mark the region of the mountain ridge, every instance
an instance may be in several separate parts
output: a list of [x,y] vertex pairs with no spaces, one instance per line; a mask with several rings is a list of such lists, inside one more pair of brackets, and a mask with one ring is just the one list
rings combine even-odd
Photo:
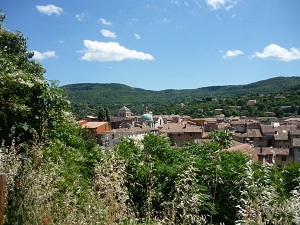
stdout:
[[[300,81],[300,77],[298,76],[288,76],[290,77],[283,76],[279,76],[277,77],[271,78],[254,82],[248,84],[230,85],[226,85],[208,86],[196,88],[186,89],[174,89],[170,88],[162,90],[155,90],[145,89],[137,87],[133,87],[125,84],[117,83],[78,83],[63,85],[62,87],[67,89],[68,90],[74,90],[74,86],[88,85],[93,86],[106,86],[110,88],[113,87],[125,87],[137,90],[141,90],[155,92],[177,91],[181,91],[200,90],[204,90],[227,89],[232,89],[242,87],[249,89],[260,87],[263,85],[273,83],[280,83],[280,85],[286,85],[288,80],[296,81],[296,85],[299,85]],[[294,84],[291,86],[295,86],[294,82],[288,82]]]
[[211,98],[221,98],[251,95],[270,94],[284,92],[294,90],[300,90],[300,77],[295,76],[289,77],[280,76],[243,85],[235,85],[213,86],[205,87],[194,89],[169,89],[157,91],[131,87],[127,85],[116,83],[87,83],[71,84],[62,86],[66,91],[67,95],[73,106],[77,107],[79,111],[83,106],[93,108],[101,106],[110,108],[113,112],[124,105],[132,107],[141,107],[145,105],[154,107],[159,105],[170,104],[178,104],[178,103],[191,101],[196,99]]

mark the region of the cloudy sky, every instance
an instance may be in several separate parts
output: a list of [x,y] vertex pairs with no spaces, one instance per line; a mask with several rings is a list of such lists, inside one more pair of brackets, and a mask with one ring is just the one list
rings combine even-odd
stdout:
[[23,0],[0,0],[0,10],[6,14],[5,27],[11,31],[20,30],[28,39],[28,50],[35,53],[34,59],[41,62],[47,71],[45,77],[50,80],[59,80],[61,85],[77,83],[120,83],[150,90],[179,89],[187,89],[219,85],[246,84],[278,76],[300,76],[300,0],[294,0],[110,0]]

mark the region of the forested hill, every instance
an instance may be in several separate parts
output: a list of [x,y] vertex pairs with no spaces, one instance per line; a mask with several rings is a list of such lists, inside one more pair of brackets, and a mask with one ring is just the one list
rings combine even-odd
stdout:
[[160,106],[168,104],[177,104],[183,102],[191,101],[196,99],[226,97],[247,96],[259,94],[268,94],[284,92],[294,90],[300,90],[300,77],[278,77],[260,81],[254,83],[243,85],[213,86],[194,89],[175,90],[171,89],[159,91],[145,90],[143,89],[130,87],[126,85],[113,83],[109,84],[90,83],[72,84],[63,86],[65,89],[72,104],[74,113],[78,116],[81,114],[92,112],[96,110],[99,106],[108,107],[114,115],[118,109],[124,105],[129,106],[133,111],[140,113],[145,106],[149,106],[153,111],[156,106]]
[[215,97],[230,97],[240,95],[267,94],[300,89],[300,77],[277,77],[266,80],[259,81],[254,83],[243,85],[214,86],[195,89],[189,89],[177,90],[171,89],[160,91],[145,90],[143,89],[130,87],[126,85],[113,83],[109,84],[90,83],[72,84],[63,86],[66,90],[70,101],[75,104],[77,103],[98,104],[107,105],[107,103],[120,105],[124,104],[145,103],[158,104],[171,101],[175,103],[176,102],[184,101],[198,98]]

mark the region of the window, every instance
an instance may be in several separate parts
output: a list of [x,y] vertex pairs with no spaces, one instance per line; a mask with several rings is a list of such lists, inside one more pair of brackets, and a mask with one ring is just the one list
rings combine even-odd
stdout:
[[287,161],[286,156],[282,156],[282,161],[286,161],[286,159]]

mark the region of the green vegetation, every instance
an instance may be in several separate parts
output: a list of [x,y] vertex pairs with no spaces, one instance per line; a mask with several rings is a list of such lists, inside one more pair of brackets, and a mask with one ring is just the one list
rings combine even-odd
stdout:
[[[20,32],[13,33],[7,30],[1,24],[0,29],[0,114],[1,143],[0,148],[0,172],[7,173],[7,184],[5,208],[5,225],[16,224],[24,225],[35,224],[84,224],[88,225],[99,224],[259,224],[299,224],[300,191],[299,186],[300,164],[292,164],[280,169],[270,165],[264,169],[242,153],[225,151],[231,145],[230,133],[215,132],[211,134],[212,141],[201,145],[187,142],[183,148],[171,147],[168,139],[157,135],[148,135],[142,142],[135,142],[131,139],[124,139],[113,149],[105,150],[88,140],[88,134],[78,127],[72,114],[65,94],[55,83],[50,84],[42,77],[43,67],[31,59],[32,54],[27,52],[26,40]],[[5,18],[2,14],[1,21]]]
[[[98,106],[102,105],[109,108],[114,116],[118,109],[125,105],[131,109],[134,114],[142,114],[146,105],[156,114],[174,114],[189,115],[193,117],[208,117],[216,115],[215,108],[221,108],[226,116],[236,115],[253,116],[268,116],[271,111],[278,117],[294,115],[295,111],[300,111],[296,106],[300,106],[300,77],[277,77],[266,80],[246,85],[219,86],[185,90],[175,90],[153,91],[134,88],[119,84],[74,84],[64,86],[72,105],[72,110],[78,119],[87,114],[97,115]],[[251,99],[257,100],[257,104],[251,107],[247,105],[247,101]],[[282,110],[280,106],[292,106]],[[242,109],[237,109],[230,106],[240,106]],[[182,102],[184,106],[179,105]]]

